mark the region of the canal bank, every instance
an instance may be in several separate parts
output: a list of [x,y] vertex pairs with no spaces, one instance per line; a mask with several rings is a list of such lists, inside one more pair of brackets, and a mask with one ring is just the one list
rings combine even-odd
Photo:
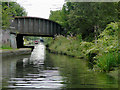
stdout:
[[31,53],[31,49],[27,48],[21,48],[19,49],[1,49],[0,51],[0,55],[2,55],[2,57],[9,56],[17,55],[21,55],[30,54]]
[[35,89],[43,89],[45,88],[53,90],[54,89],[63,89],[67,90],[70,88],[75,88],[79,89],[86,88],[102,88],[104,89],[102,90],[107,90],[103,88],[112,88],[114,88],[109,90],[116,90],[118,87],[118,79],[106,73],[98,72],[94,72],[94,71],[89,68],[91,68],[88,61],[83,59],[78,59],[70,57],[65,55],[55,54],[50,53],[47,51],[45,51],[45,55],[42,54],[44,54],[43,49],[44,45],[43,47],[38,45],[40,47],[36,47],[33,51],[31,55],[20,55],[12,57],[7,57],[3,58],[2,67],[2,72],[3,70],[2,75],[3,80],[2,83],[2,89],[6,90],[9,89],[21,89],[19,90],[28,89],[26,90]]
[[[84,60],[88,61],[86,57],[80,56],[79,57],[74,55],[71,55],[66,53],[53,50],[48,47],[46,48],[50,54],[51,53],[58,55],[63,55],[71,57],[74,57],[76,59],[84,59]],[[118,77],[119,73],[118,75],[119,69],[119,67],[115,67],[117,68],[113,68],[115,69],[113,70],[105,73],[117,79],[118,81]],[[99,72],[101,71],[97,71],[96,68],[94,70],[93,65],[95,65],[90,63],[92,62],[89,62],[89,66],[91,66],[94,72]]]
[[[108,49],[109,45],[108,47],[102,46],[101,47],[97,45],[97,46],[92,43],[93,42],[89,42],[81,41],[83,42],[78,41],[76,37],[70,37],[58,36],[54,38],[56,39],[54,40],[49,40],[47,45],[46,45],[49,52],[56,54],[60,54],[70,56],[76,58],[82,59],[82,58],[87,61],[89,62],[89,66],[91,66],[91,69],[95,72],[102,72],[107,74],[116,78],[117,77],[118,77],[119,66],[118,59],[119,57],[117,56],[118,54],[115,49]],[[107,53],[105,52],[107,47],[108,50],[110,51]],[[116,51],[111,51],[111,50],[115,50]]]
[[77,56],[66,53],[67,52],[57,51],[53,50],[48,47],[45,49],[47,49],[49,53],[57,54],[64,55],[71,57],[74,57],[80,59],[87,59],[85,57],[81,56]]
[[[91,88],[91,90],[97,90],[94,88],[101,88],[102,90],[106,90],[107,87],[110,90],[114,90],[118,89],[118,82],[116,78],[110,76],[105,73],[97,72],[95,72],[89,69],[88,61],[87,61],[83,59],[78,59],[63,55],[55,54],[50,53],[46,51],[46,53],[44,57],[44,64],[38,63],[37,64],[35,59],[34,61],[34,58],[30,60],[29,58],[31,58],[30,55],[25,55],[10,57],[3,58],[2,66],[4,67],[3,70],[3,76],[2,89],[5,90],[13,89],[17,90],[17,89],[21,90],[28,89],[26,90],[37,89],[41,89],[39,90],[45,89],[56,90],[54,89],[67,90],[79,90],[87,88]],[[37,54],[37,53],[32,56],[38,57],[42,55],[44,53]],[[37,51],[41,51],[42,49],[42,48],[40,49],[36,49]],[[31,63],[29,62],[32,61]]]

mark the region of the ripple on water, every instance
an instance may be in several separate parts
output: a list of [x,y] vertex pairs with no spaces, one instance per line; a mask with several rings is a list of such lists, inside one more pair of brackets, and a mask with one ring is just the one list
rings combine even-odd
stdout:
[[[5,88],[59,88],[63,86],[64,85],[60,83],[64,82],[62,81],[62,77],[60,75],[57,67],[53,67],[55,68],[52,68],[52,70],[40,70],[40,72],[33,73],[31,70],[31,73],[28,73],[21,78],[10,78],[9,82],[8,80],[9,85]],[[30,63],[29,62],[28,64],[29,60],[28,58],[24,58],[23,60],[23,64],[26,69],[27,67],[25,66],[29,64],[33,67],[35,67],[35,69],[37,69],[41,67],[44,67],[45,51],[45,46],[42,44],[38,44],[40,45],[35,46],[35,48],[32,53],[30,59]]]

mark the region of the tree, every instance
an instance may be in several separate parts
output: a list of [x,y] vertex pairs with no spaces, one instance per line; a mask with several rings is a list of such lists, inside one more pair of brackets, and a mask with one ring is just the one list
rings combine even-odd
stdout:
[[62,19],[61,16],[61,11],[59,10],[55,11],[50,11],[51,15],[50,13],[49,19],[54,21],[60,24],[62,24],[61,19]]
[[119,3],[111,2],[105,2],[107,3],[99,2],[82,2],[78,3],[74,2],[66,2],[68,3],[64,4],[62,10],[56,11],[51,11],[50,18],[52,20],[57,22],[63,26],[63,27],[67,29],[67,32],[70,32],[74,34],[72,35],[81,34],[82,34],[82,37],[85,38],[89,36],[93,38],[90,40],[93,40],[95,36],[96,39],[97,37],[102,30],[104,30],[104,29],[108,23],[117,21],[118,20],[118,16],[117,5]]
[[62,8],[62,10],[52,11],[50,13],[49,19],[54,21],[60,24],[61,26],[62,24],[62,28],[63,26],[65,30],[69,30],[68,24],[67,19],[68,21],[68,13],[69,15],[67,8],[66,9],[66,4],[64,4]]
[[9,20],[13,18],[11,17],[18,16],[26,16],[27,14],[23,7],[22,7],[18,4],[15,2],[8,2],[10,3],[6,2],[2,2],[2,23],[3,29],[5,29],[9,27],[10,23],[10,21]]
[[116,4],[118,3],[101,3],[103,2],[95,3],[88,2],[84,2],[80,3],[73,3],[73,5],[74,9],[70,11],[68,22],[72,32],[76,34],[82,33],[83,35],[83,37],[85,37],[89,35],[89,33],[94,33],[92,32],[99,33],[100,30],[101,32],[102,28],[103,28],[107,25],[106,24],[112,21],[117,21],[118,17],[117,16],[117,6]]

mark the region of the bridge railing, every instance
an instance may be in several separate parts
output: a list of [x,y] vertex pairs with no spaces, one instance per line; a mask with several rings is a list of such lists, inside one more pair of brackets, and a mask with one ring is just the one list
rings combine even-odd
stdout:
[[15,27],[15,32],[18,31],[16,32],[20,34],[31,35],[46,35],[53,36],[57,34],[61,34],[61,33],[63,30],[61,26],[62,25],[60,25],[57,23],[53,21],[47,19],[32,17],[16,17],[14,18],[16,19],[12,20],[11,25],[13,27]]

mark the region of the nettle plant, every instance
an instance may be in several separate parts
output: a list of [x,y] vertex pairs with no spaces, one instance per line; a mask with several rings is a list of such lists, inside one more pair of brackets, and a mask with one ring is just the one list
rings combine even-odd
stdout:
[[118,53],[118,24],[116,21],[115,23],[111,22],[112,23],[108,24],[104,31],[99,35],[98,44],[99,42],[98,46],[101,45],[101,47],[103,50],[102,52],[102,49],[100,53],[99,51],[100,55],[99,57],[98,55],[97,65],[101,70],[102,71],[106,71],[106,72],[111,70],[114,68],[112,67],[118,66],[119,62]]

